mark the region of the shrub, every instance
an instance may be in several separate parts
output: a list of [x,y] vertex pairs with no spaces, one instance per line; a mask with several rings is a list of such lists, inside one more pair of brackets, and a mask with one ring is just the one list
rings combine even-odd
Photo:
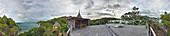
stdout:
[[160,30],[160,27],[158,26],[154,26],[156,30]]
[[147,28],[149,27],[145,26],[146,29],[149,29]]
[[116,21],[113,23],[121,23],[117,21]]
[[113,22],[108,22],[111,23],[115,23]]
[[146,23],[142,23],[141,25],[146,25]]
[[133,23],[129,23],[131,22],[127,23],[129,25],[133,25]]
[[170,30],[167,31],[167,36],[170,36]]
[[132,23],[127,23],[129,25]]
[[119,25],[118,28],[123,28],[125,26]]
[[125,22],[120,23],[123,24],[125,24]]
[[138,25],[138,23],[133,22],[134,25]]

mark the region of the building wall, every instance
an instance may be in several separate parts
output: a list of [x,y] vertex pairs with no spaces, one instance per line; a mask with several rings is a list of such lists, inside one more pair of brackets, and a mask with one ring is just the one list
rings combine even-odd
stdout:
[[83,22],[83,27],[89,26],[88,25],[88,20],[81,21]]
[[73,28],[73,30],[77,28],[81,28],[80,29],[84,27],[88,26],[88,20],[80,19],[82,20],[78,19],[72,19],[68,20],[68,26]]
[[68,26],[71,27],[72,25],[72,28],[75,28],[75,20],[74,19],[72,20],[68,20]]
[[82,25],[82,20],[75,20],[75,28],[80,28],[80,25]]

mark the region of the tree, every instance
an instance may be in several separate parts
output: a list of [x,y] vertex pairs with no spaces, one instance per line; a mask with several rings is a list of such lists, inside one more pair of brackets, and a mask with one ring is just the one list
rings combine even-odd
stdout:
[[137,10],[140,8],[134,6],[132,9],[133,11],[126,13],[120,17],[124,20],[129,20],[127,21],[132,20],[133,20],[134,23],[135,21],[139,20],[139,16],[140,18],[139,13],[141,13]]
[[61,29],[64,29],[65,33],[68,29],[68,26],[67,28],[68,24],[68,21],[66,19],[62,18],[58,18],[57,20],[60,24],[61,25]]
[[140,9],[134,6],[132,9],[136,11],[136,10]]
[[57,23],[57,18],[55,18],[50,21],[51,24],[55,24],[56,21]]
[[165,15],[167,15],[167,12],[165,12]]
[[4,15],[1,19],[0,17],[0,32],[6,33],[2,36],[15,36],[19,30],[19,28],[16,24],[15,21],[12,20],[14,19],[8,18]]
[[0,17],[0,23],[2,24],[3,19]]
[[[150,19],[144,16],[139,15],[140,11],[139,10],[138,12],[139,8],[134,6],[132,9],[133,11],[125,13],[125,14],[120,17],[124,20],[128,20],[129,23],[127,24],[132,24],[130,23],[134,24],[139,25],[139,24],[144,25],[146,20],[148,20]],[[130,20],[131,20],[131,21],[130,22]],[[142,20],[142,21],[141,22],[141,20]]]
[[170,12],[169,15],[166,11],[163,16],[162,14],[160,18],[161,20],[162,18],[162,23],[164,23],[164,27],[168,30],[167,32],[167,36],[170,36]]
[[4,15],[2,19],[2,23],[5,24],[7,23],[7,17]]
[[6,19],[8,18],[4,15],[3,18]]

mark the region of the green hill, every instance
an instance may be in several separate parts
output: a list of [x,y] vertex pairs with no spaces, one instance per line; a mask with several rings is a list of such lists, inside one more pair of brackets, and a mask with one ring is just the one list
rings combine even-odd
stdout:
[[16,25],[15,21],[12,20],[14,19],[8,18],[4,15],[2,18],[0,16],[0,36],[15,36],[19,30],[20,28]]

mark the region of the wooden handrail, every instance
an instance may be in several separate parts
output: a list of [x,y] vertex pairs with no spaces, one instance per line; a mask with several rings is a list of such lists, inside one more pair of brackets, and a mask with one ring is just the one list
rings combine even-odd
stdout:
[[68,35],[70,31],[70,27],[65,35],[65,36],[69,36]]
[[156,34],[152,28],[151,26],[150,29],[152,32],[153,36],[156,36]]

